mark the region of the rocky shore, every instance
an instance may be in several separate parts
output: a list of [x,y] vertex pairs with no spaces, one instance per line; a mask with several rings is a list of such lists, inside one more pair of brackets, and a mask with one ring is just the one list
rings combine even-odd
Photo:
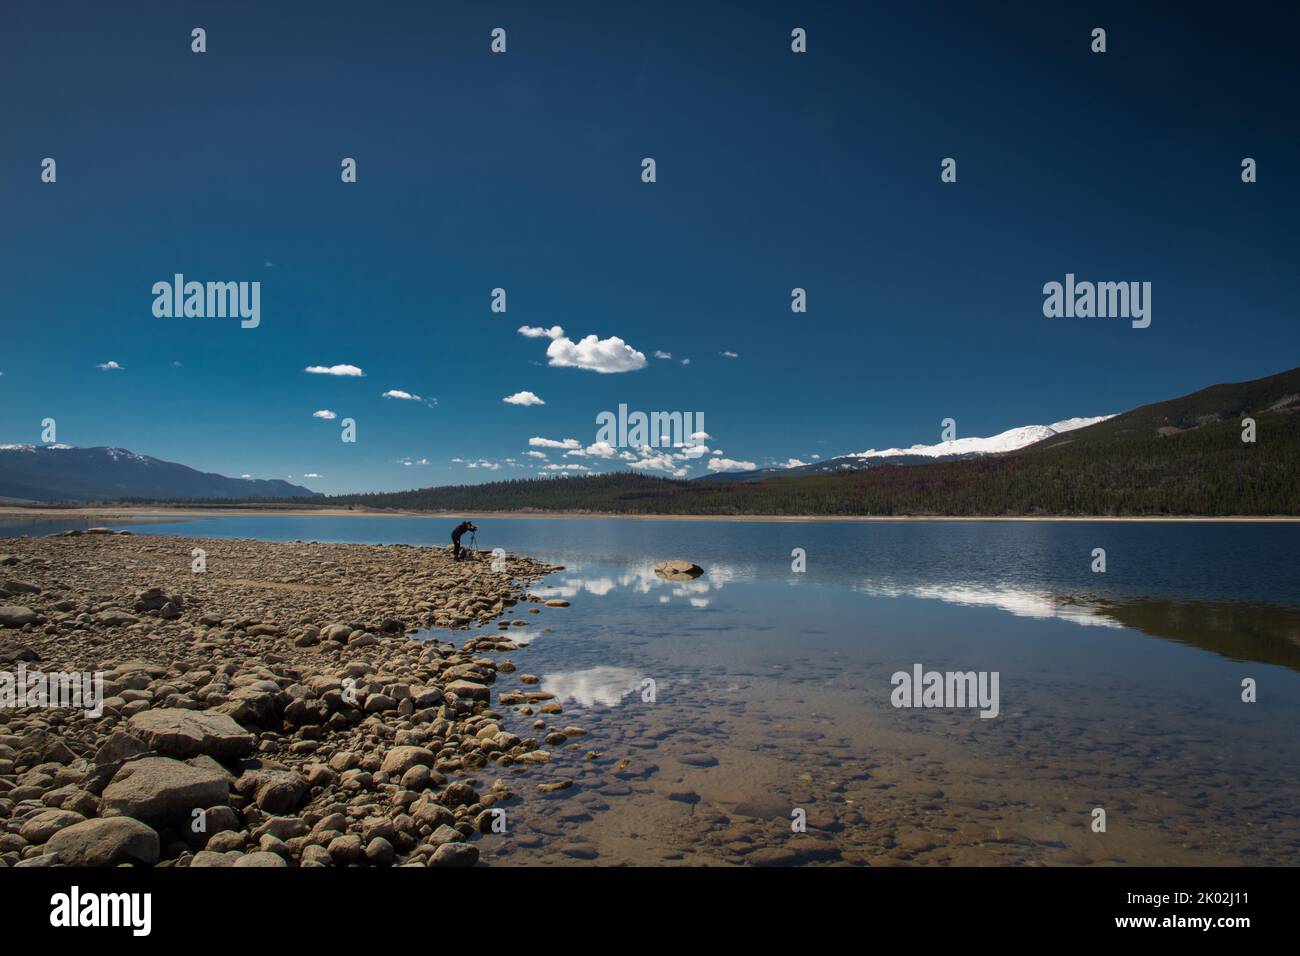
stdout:
[[[477,835],[492,830],[530,771],[554,760],[579,762],[581,728],[547,724],[560,709],[545,693],[513,693],[507,704],[530,719],[535,738],[508,733],[491,701],[496,674],[514,671],[515,628],[543,628],[550,603],[528,594],[527,586],[557,568],[515,556],[494,567],[490,554],[454,563],[447,549],[144,536],[92,531],[38,538],[0,539],[0,674],[8,674],[10,694],[18,672],[102,673],[102,710],[0,705],[0,866],[468,866],[478,862]],[[461,643],[413,637],[424,626],[466,631]],[[568,782],[549,774],[534,789],[561,788]]]

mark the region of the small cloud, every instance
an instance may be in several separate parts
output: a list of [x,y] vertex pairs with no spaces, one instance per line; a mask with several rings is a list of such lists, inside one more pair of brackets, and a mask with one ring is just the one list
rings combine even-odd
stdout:
[[324,477],[318,473],[306,473],[301,477],[304,479],[318,479]]
[[544,466],[544,470],[561,471],[586,471],[590,470],[587,466],[579,464],[557,464],[554,463]]
[[122,366],[115,361],[109,360],[111,361],[96,365],[96,368],[107,371],[110,370],[124,370]]
[[333,420],[337,418],[337,413],[328,409],[322,409],[313,412],[312,417],[328,420]]
[[563,440],[555,440],[538,437],[533,437],[529,439],[529,447],[536,447],[566,450],[580,449],[582,446],[578,440],[573,438],[567,438]]
[[182,363],[178,360],[174,360],[171,364],[172,364],[172,366],[177,368],[182,367]]
[[680,364],[685,365],[691,365],[691,360],[688,358],[682,358]]
[[719,354],[724,357],[733,359],[738,358],[738,354],[734,352],[725,350],[719,353]]
[[553,340],[558,339],[563,336],[564,332],[561,326],[556,325],[548,329],[540,327],[535,327],[523,326],[518,329],[518,334],[531,338],[540,338],[545,337]]
[[544,405],[544,401],[534,393],[530,391],[520,391],[502,399],[503,402],[508,404],[525,406]]
[[272,268],[276,267],[276,263],[272,262],[268,260],[264,262],[264,267],[268,268]]
[[383,393],[381,397],[412,401],[422,401],[421,396],[401,390],[395,389],[391,389]]
[[242,474],[240,479],[251,479],[252,476],[249,474]]
[[788,468],[794,468],[806,465],[807,463],[791,456],[786,462],[783,467]]
[[663,360],[671,360],[673,356],[669,352],[657,350],[652,353],[655,358]]
[[343,364],[329,366],[309,366],[305,368],[306,373],[346,377],[360,377],[364,376],[363,370],[353,365]]
[[529,451],[525,453],[528,457],[536,458],[537,459],[545,460],[549,457],[545,453],[538,451]]

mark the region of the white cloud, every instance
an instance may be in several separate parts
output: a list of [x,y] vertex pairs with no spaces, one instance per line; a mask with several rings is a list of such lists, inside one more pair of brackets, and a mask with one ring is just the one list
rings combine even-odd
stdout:
[[527,456],[538,459],[546,460],[548,457],[545,453],[537,451],[528,451],[526,454]]
[[689,438],[693,441],[706,441],[711,439],[713,437],[708,433],[703,430],[692,432]]
[[582,447],[580,442],[576,439],[572,438],[567,438],[563,440],[555,440],[539,437],[531,437],[529,440],[530,447],[550,448],[566,450],[579,449]]
[[692,361],[688,358],[683,358],[680,364],[684,365],[690,365]]
[[642,470],[662,471],[671,474],[676,477],[683,477],[687,474],[687,470],[676,462],[672,455],[664,453],[650,455],[650,449],[643,449],[643,458],[629,462],[629,467]]
[[328,409],[314,411],[312,417],[328,420],[333,420],[337,418],[337,413]]
[[324,477],[318,473],[305,473],[301,478],[308,479],[318,479]]
[[545,470],[562,471],[585,471],[589,470],[586,465],[576,464],[558,464],[552,463],[544,466]]
[[719,353],[721,356],[733,359],[738,358],[738,354],[731,351],[725,350]]
[[546,403],[533,392],[524,390],[517,392],[502,399],[503,402],[508,404],[525,406],[542,405]]
[[364,376],[364,372],[359,368],[355,366],[346,364],[340,364],[331,366],[309,366],[305,368],[306,373],[348,377],[360,377]]
[[177,368],[182,367],[182,363],[179,360],[171,362],[172,366]]
[[472,469],[480,468],[491,471],[496,471],[501,467],[498,463],[485,460],[480,460],[473,462],[468,462],[465,467]]
[[242,474],[240,479],[251,479],[252,476],[249,474]]
[[617,452],[615,448],[607,442],[599,441],[585,448],[584,454],[604,459],[608,459],[616,457]]
[[788,468],[793,468],[806,465],[807,463],[796,458],[790,457],[783,467]]
[[653,356],[658,359],[665,360],[671,360],[672,356],[669,352],[659,350],[653,351]]
[[96,365],[98,369],[107,371],[110,370],[124,370],[122,366],[115,361],[110,360],[104,363]]
[[395,389],[391,389],[383,393],[381,397],[412,401],[422,401],[420,396],[401,390]]
[[516,331],[520,334],[530,338],[540,338],[545,337],[553,340],[562,337],[564,333],[563,328],[557,325],[549,328],[522,326]]
[[634,371],[644,367],[647,363],[645,356],[616,335],[602,340],[592,333],[576,343],[564,336],[554,338],[547,350],[549,364],[554,367],[567,367],[584,369],[604,374]]
[[755,470],[757,466],[754,462],[744,461],[738,461],[726,458],[714,458],[709,461],[707,466],[709,471],[715,472],[728,471],[751,471]]

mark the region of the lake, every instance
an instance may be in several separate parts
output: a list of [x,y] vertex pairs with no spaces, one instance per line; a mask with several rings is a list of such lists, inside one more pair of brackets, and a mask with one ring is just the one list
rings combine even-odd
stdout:
[[[532,588],[533,594],[570,600],[511,657],[519,671],[498,678],[498,690],[517,690],[528,673],[564,704],[556,723],[586,729],[569,761],[577,791],[546,797],[529,792],[509,806],[509,833],[480,841],[486,862],[640,863],[847,862],[857,864],[1298,864],[1300,856],[1300,525],[1267,523],[678,521],[487,518],[479,520],[478,548],[500,548],[566,567]],[[446,546],[453,521],[444,518],[225,516],[112,525],[145,534]],[[975,706],[895,707],[893,677],[923,671],[998,674],[998,715],[983,719]],[[692,581],[656,577],[653,565],[671,557],[697,562],[705,573]],[[23,521],[0,521],[0,536],[48,533],[88,523]],[[615,777],[582,764],[587,751],[625,758]],[[507,729],[528,733],[530,718],[508,712]],[[805,570],[792,570],[794,549],[803,549]],[[1098,548],[1105,551],[1105,572],[1092,571]],[[1255,702],[1242,700],[1246,680],[1253,682]],[[792,839],[801,820],[812,839]],[[219,543],[207,560],[219,569]],[[464,632],[436,634],[460,643]]]

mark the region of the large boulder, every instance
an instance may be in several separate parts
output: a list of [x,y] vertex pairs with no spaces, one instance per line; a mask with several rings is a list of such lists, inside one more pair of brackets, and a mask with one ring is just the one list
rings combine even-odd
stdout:
[[126,816],[152,823],[188,826],[193,810],[229,804],[229,786],[227,776],[218,770],[195,766],[165,757],[146,757],[123,765],[101,795],[101,812],[103,816]]
[[40,614],[26,607],[14,605],[0,605],[0,627],[18,628],[28,624],[41,623],[44,619]]
[[61,829],[51,837],[45,845],[46,850],[55,854],[61,863],[69,866],[106,867],[127,863],[150,865],[157,863],[160,853],[160,841],[157,833],[140,821],[126,817],[92,819]]
[[205,754],[221,760],[249,755],[255,747],[255,738],[228,715],[220,713],[168,708],[143,711],[132,716],[127,723],[129,731],[144,742],[149,748],[167,756],[183,759]]

